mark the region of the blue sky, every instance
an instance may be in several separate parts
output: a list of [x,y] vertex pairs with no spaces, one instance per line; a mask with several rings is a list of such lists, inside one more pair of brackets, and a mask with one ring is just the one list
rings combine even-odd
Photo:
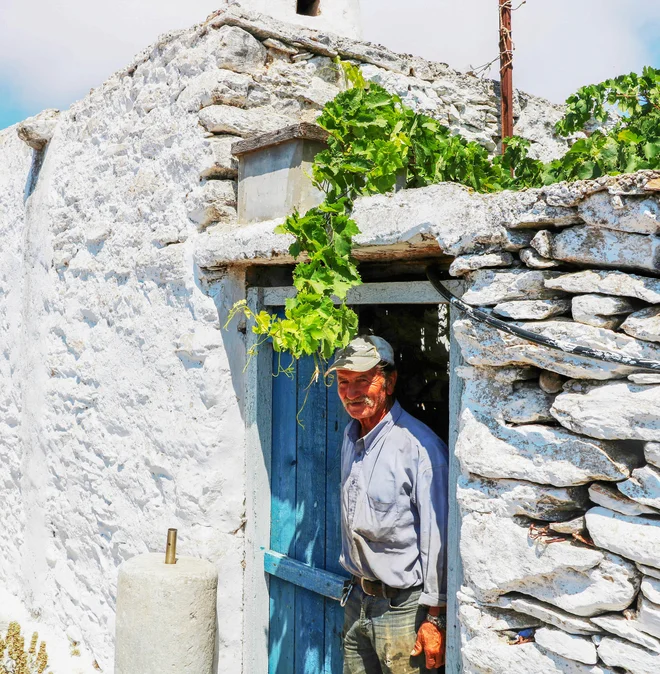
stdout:
[[[64,109],[131,60],[132,56],[168,30],[186,27],[200,21],[222,4],[221,0],[61,0],[0,0],[0,129],[49,107]],[[660,68],[660,2],[653,0],[528,0],[514,15],[514,38],[516,45],[515,86],[559,103],[580,85],[597,81],[650,64]],[[366,38],[402,52],[411,53],[447,63],[463,71],[487,62],[497,55],[497,0],[405,0],[405,14],[401,10],[401,0],[361,0]]]

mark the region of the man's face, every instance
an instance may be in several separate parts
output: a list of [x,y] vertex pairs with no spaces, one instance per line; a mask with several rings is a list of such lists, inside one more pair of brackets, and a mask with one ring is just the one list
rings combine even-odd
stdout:
[[377,366],[366,372],[357,372],[341,369],[337,370],[338,393],[341,401],[349,415],[355,419],[365,419],[376,415],[382,417],[388,406],[388,396],[393,395],[396,381],[396,372],[392,373],[386,378]]

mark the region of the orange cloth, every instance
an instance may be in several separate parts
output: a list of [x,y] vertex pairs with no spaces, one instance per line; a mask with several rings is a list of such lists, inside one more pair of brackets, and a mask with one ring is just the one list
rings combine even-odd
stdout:
[[413,650],[411,656],[417,656],[424,652],[426,660],[426,668],[430,670],[444,666],[445,662],[446,634],[444,630],[440,630],[432,623],[425,621],[421,626],[417,634],[417,639]]

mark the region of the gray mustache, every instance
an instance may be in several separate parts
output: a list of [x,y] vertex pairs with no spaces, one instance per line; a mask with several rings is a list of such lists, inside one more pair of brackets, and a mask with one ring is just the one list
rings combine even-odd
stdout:
[[375,405],[374,401],[370,398],[366,396],[357,399],[351,400],[347,400],[343,403],[345,408],[348,404],[363,403],[370,407],[374,407]]

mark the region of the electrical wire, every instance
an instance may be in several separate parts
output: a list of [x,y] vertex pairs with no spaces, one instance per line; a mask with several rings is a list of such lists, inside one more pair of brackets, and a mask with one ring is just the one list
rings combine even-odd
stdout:
[[570,354],[610,363],[648,370],[660,372],[660,361],[635,358],[619,353],[594,349],[580,345],[568,344],[563,341],[553,339],[530,331],[508,322],[496,318],[475,307],[470,306],[454,295],[443,286],[437,270],[430,266],[426,268],[426,276],[434,288],[449,304],[464,313],[470,318],[478,322],[485,323],[499,330],[533,343]]

